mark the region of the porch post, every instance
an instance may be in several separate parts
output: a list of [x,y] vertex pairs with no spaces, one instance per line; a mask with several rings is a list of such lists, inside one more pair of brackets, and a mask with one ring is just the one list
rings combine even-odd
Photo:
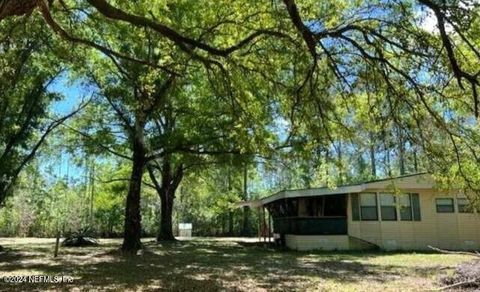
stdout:
[[272,235],[271,224],[271,215],[269,211],[268,212],[268,241],[270,244]]
[[263,241],[267,242],[267,233],[265,232],[267,228],[267,222],[265,222],[265,206],[262,206],[263,212],[262,216],[263,224],[263,233],[264,231],[263,237]]
[[[258,218],[259,217],[258,223],[259,229],[258,227],[258,232],[259,242],[261,242],[261,219],[259,214]],[[260,214],[262,213],[260,212],[262,211],[258,210]],[[261,208],[260,206],[259,209]]]

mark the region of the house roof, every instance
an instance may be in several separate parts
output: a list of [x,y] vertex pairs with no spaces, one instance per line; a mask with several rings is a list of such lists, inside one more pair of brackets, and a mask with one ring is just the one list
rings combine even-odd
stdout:
[[334,188],[325,187],[317,188],[300,189],[290,190],[283,190],[269,196],[261,199],[237,203],[237,206],[241,207],[245,206],[254,207],[258,207],[280,199],[300,197],[305,197],[331,195],[350,193],[357,193],[371,190],[392,189],[396,188],[401,190],[420,189],[431,189],[435,187],[435,183],[431,175],[427,173],[416,173],[418,174],[413,174],[390,178],[381,179],[369,181],[357,184],[345,185]]

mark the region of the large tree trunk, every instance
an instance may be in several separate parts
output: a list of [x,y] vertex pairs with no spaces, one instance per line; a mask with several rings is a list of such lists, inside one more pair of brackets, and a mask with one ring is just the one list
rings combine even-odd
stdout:
[[162,166],[157,168],[161,173],[161,182],[158,181],[155,175],[154,168],[151,164],[148,167],[149,175],[154,184],[161,201],[160,226],[157,241],[171,241],[175,240],[173,233],[173,208],[176,190],[177,190],[179,185],[183,178],[184,173],[183,170],[183,165],[181,164],[172,172],[172,164],[170,154],[163,157]]
[[135,133],[133,133],[133,145],[132,149],[133,153],[133,164],[131,174],[129,190],[127,195],[124,230],[124,239],[122,247],[122,251],[129,253],[136,253],[141,247],[141,224],[140,201],[142,180],[146,161],[146,153],[144,141],[144,133],[145,119],[141,118],[137,118],[135,125]]
[[171,241],[175,240],[173,233],[173,210],[174,196],[167,193],[160,195],[161,203],[161,214],[160,227],[159,232],[157,237],[157,241]]
[[7,17],[14,16],[18,16],[27,15],[31,13],[39,4],[39,0],[0,0],[0,21]]

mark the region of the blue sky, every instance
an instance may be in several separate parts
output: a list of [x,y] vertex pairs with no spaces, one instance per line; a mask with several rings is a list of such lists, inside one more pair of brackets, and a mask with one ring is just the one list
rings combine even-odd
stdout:
[[[88,88],[82,85],[81,82],[70,82],[67,75],[63,74],[52,83],[48,88],[49,91],[59,93],[64,96],[64,98],[52,104],[50,110],[54,116],[62,116],[74,111],[81,102],[83,98],[87,99],[93,92],[93,88]],[[53,164],[53,173],[49,173],[50,175],[64,177],[69,176],[69,181],[80,179],[84,174],[83,168],[77,167],[73,163],[71,154],[59,148],[59,152],[57,157],[55,157],[55,161],[41,161],[41,168],[48,173],[48,166]],[[60,126],[60,131],[62,130]]]
[[53,83],[48,86],[48,90],[52,92],[56,92],[61,94],[65,97],[60,101],[56,102],[52,105],[52,109],[53,113],[60,115],[66,114],[74,110],[76,106],[80,103],[83,97],[88,97],[94,91],[83,86],[82,86],[81,82],[70,82],[65,74],[57,78]]

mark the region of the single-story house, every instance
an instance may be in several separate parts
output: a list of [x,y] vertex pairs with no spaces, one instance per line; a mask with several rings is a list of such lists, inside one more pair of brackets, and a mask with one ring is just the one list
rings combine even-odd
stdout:
[[373,181],[334,188],[316,188],[281,191],[263,199],[241,203],[240,205],[261,208],[268,211],[268,222],[274,223],[271,231],[281,243],[294,250],[342,250],[376,248],[388,250],[424,250],[432,246],[444,249],[463,250],[480,250],[480,214],[470,211],[467,198],[458,190],[443,191],[437,188],[431,175],[423,173]]

